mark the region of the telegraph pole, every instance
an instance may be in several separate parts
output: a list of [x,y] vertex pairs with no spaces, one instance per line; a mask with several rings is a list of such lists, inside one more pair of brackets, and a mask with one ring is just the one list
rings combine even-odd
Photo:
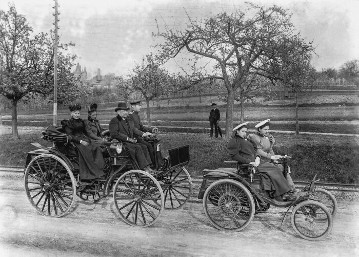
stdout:
[[54,32],[55,35],[53,49],[54,47],[54,95],[53,104],[54,102],[53,109],[53,125],[56,126],[57,124],[57,70],[58,58],[57,54],[58,46],[58,14],[59,16],[58,7],[58,2],[57,0],[53,0],[55,1],[54,11],[55,11],[54,15],[55,19],[55,22],[53,23],[55,27]]

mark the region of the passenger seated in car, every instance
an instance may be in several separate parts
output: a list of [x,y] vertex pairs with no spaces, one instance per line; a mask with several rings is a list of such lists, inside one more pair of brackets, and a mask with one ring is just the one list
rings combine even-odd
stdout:
[[88,111],[88,119],[84,120],[86,128],[86,132],[89,138],[93,140],[95,140],[99,143],[104,143],[106,142],[106,138],[104,136],[104,132],[105,134],[108,130],[103,129],[97,119],[97,105],[98,104],[94,103],[89,106]]
[[132,121],[128,119],[129,108],[126,102],[119,102],[118,106],[115,110],[117,116],[110,120],[109,126],[110,136],[114,139],[116,139],[123,142],[123,143],[127,148],[132,158],[136,160],[138,164],[140,169],[152,174],[155,172],[149,167],[152,163],[147,147],[145,145],[137,143],[135,136],[143,136],[145,132],[142,132],[134,127],[134,125]]
[[[269,132],[270,123],[270,119],[265,119],[267,120],[262,121],[255,125],[256,133],[250,134],[248,135],[248,139],[255,144],[257,150],[257,154],[261,159],[261,163],[270,163],[266,166],[270,166],[272,169],[275,165],[277,171],[283,172],[283,166],[280,164],[275,164],[273,163],[279,156],[274,153],[273,147],[275,143],[275,138]],[[295,191],[295,186],[291,177],[289,173],[286,174],[286,179],[288,182],[292,191]]]
[[103,170],[104,168],[104,160],[100,146],[96,143],[90,141],[92,140],[87,136],[86,129],[84,121],[80,117],[81,105],[77,104],[69,106],[71,119],[63,122],[63,126],[65,133],[70,136],[70,141],[74,143],[77,146],[79,158],[79,174],[81,180],[90,180],[102,177],[104,174]]
[[143,125],[141,121],[139,113],[141,109],[141,101],[137,101],[135,100],[131,102],[130,103],[132,110],[130,114],[129,112],[128,119],[132,121],[134,125],[134,127],[142,132],[144,132],[144,136],[135,136],[137,140],[137,142],[141,144],[146,145],[148,151],[150,155],[151,160],[154,165],[155,161],[155,150],[151,143],[145,141],[143,137],[150,136],[151,136],[154,131],[159,130],[155,127],[148,127]]
[[287,180],[284,178],[283,173],[278,171],[275,166],[273,167],[268,163],[260,164],[260,157],[256,153],[256,145],[252,142],[247,139],[247,128],[248,122],[240,124],[233,129],[233,133],[232,137],[229,142],[227,148],[230,155],[232,159],[236,161],[240,164],[251,164],[257,167],[259,171],[268,174],[267,180],[263,175],[264,181],[263,186],[265,191],[270,192],[274,191],[273,197],[279,198],[280,196],[283,200],[287,200],[291,201],[296,199],[295,196],[290,193],[290,187]]

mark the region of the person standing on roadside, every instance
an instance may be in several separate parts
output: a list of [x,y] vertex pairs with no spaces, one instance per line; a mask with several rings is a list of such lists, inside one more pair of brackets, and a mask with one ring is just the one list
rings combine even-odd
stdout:
[[218,133],[222,138],[222,132],[218,124],[218,123],[220,119],[220,112],[218,108],[216,108],[217,104],[216,103],[212,103],[211,106],[214,108],[212,109],[211,109],[209,117],[210,127],[210,136],[212,139],[213,135],[213,127],[215,132],[215,137],[218,138]]

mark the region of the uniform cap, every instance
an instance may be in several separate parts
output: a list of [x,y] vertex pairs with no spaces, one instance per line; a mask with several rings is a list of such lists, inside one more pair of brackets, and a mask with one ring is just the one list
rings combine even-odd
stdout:
[[270,119],[265,119],[267,120],[264,120],[255,125],[255,128],[259,128],[266,124],[267,123],[271,122],[270,121]]
[[234,131],[238,130],[244,126],[247,126],[248,122],[243,122],[245,123],[242,123],[238,125],[234,128],[233,127],[233,131]]
[[135,101],[131,101],[130,104],[132,105],[136,105],[141,103],[141,101],[139,100],[133,100]]

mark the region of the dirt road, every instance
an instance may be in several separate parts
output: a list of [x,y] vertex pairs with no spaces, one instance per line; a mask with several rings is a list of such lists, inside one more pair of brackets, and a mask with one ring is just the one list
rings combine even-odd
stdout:
[[79,200],[74,211],[64,218],[49,218],[38,215],[28,202],[23,188],[22,175],[4,172],[0,172],[0,256],[134,256],[292,256],[359,256],[359,200],[338,199],[339,211],[334,220],[334,225],[332,233],[327,239],[317,242],[307,241],[299,238],[291,227],[289,218],[281,225],[282,209],[272,208],[267,213],[256,215],[251,225],[242,232],[220,232],[209,225],[202,210],[202,206],[197,203],[188,203],[183,209],[172,211],[166,210],[154,226],[147,228],[130,227],[122,222],[117,216],[111,199],[106,199],[96,204],[90,204]]

